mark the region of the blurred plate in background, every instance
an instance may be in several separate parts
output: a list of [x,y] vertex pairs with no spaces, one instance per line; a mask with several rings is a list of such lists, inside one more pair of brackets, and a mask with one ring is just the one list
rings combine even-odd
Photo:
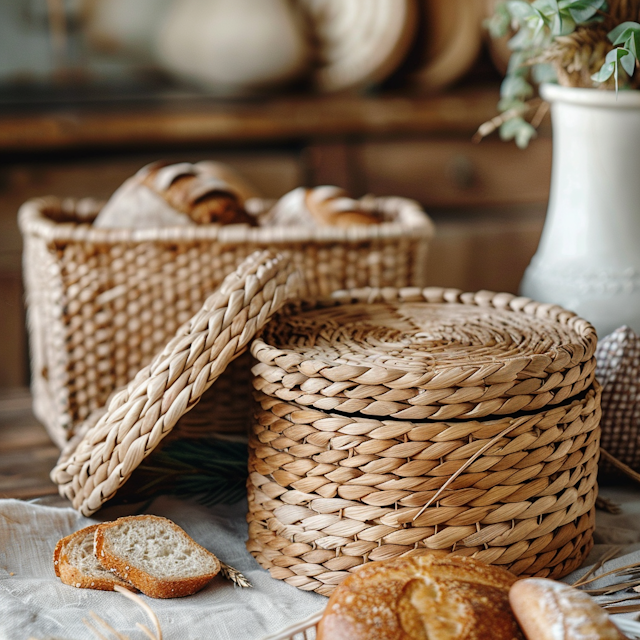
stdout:
[[418,35],[418,44],[421,49],[418,54],[423,61],[421,66],[411,74],[410,79],[422,88],[431,91],[437,91],[452,84],[470,70],[481,50],[483,38],[483,20],[486,14],[485,2],[481,0],[421,0],[424,23]]
[[315,47],[316,66],[313,75],[314,86],[320,91],[329,92],[357,88],[382,82],[401,64],[413,41],[417,22],[417,0],[302,0],[302,4],[307,11]]

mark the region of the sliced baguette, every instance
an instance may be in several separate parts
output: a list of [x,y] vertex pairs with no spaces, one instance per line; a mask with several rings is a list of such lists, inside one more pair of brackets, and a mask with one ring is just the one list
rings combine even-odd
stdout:
[[74,587],[113,591],[116,584],[135,591],[134,587],[129,583],[103,567],[98,561],[94,554],[94,533],[98,526],[97,524],[79,530],[74,533],[59,540],[54,551],[54,569],[56,574],[64,583]]
[[99,525],[95,533],[95,555],[104,567],[130,582],[144,594],[157,598],[169,598],[190,595],[201,589],[214,578],[222,567],[216,556],[198,544],[180,527],[168,519],[156,516],[143,515],[119,518],[115,521]]

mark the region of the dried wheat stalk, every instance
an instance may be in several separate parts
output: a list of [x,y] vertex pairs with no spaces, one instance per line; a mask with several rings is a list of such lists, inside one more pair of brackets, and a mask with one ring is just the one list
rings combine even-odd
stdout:
[[221,568],[220,574],[225,578],[233,582],[234,584],[243,588],[251,588],[252,584],[248,580],[243,574],[234,568],[221,561],[220,560]]
[[601,457],[603,458],[613,466],[626,475],[637,482],[640,482],[640,473],[635,471],[612,455],[607,451],[601,447],[600,450]]
[[588,571],[580,578],[572,584],[576,587],[586,583],[589,578],[594,574],[608,561],[613,558],[621,551],[621,547],[616,546],[603,555],[601,559]]
[[[162,640],[163,637],[158,618],[149,605],[144,602],[140,597],[127,589],[115,584],[114,589],[138,605],[145,612],[152,622],[155,628],[155,634],[146,626],[138,622],[136,625],[150,640]],[[129,640],[129,638],[115,629],[93,611],[89,611],[89,615],[107,631],[115,636],[119,640]],[[87,619],[85,618],[81,621],[101,640],[109,640],[108,636],[106,636]]]
[[634,593],[623,595],[624,591],[632,590],[636,593],[640,592],[640,561],[611,570],[599,575],[592,575],[607,561],[621,550],[615,547],[604,557],[592,569],[573,584],[574,587],[583,587],[608,576],[614,576],[623,580],[605,587],[581,589],[593,597],[604,597],[619,594],[616,599],[607,601],[599,600],[599,604],[611,614],[634,613],[640,611],[640,603],[634,602],[630,604],[619,604],[627,602],[637,601],[640,597]]
[[620,505],[607,498],[601,496],[596,497],[596,508],[615,515],[619,514],[623,511]]

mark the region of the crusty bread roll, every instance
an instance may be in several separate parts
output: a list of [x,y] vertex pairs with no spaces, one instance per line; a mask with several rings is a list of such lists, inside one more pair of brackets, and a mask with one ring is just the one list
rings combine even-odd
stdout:
[[623,636],[602,608],[597,605],[588,594],[566,584],[543,578],[527,578],[517,582],[510,588],[509,599],[513,611],[528,640],[624,640]]
[[508,591],[517,578],[504,569],[487,565],[472,558],[438,553],[429,554],[366,564],[344,580],[331,596],[319,626],[317,640],[517,640],[523,638],[509,606]]
[[152,227],[173,225],[214,224],[256,224],[256,220],[244,210],[245,197],[252,194],[221,179],[221,166],[212,162],[171,164],[159,161],[144,167],[117,189],[95,219],[94,226],[103,228]]
[[304,226],[308,227],[327,226],[347,226],[357,224],[374,224],[382,222],[382,216],[374,209],[372,197],[359,200],[351,198],[345,190],[334,186],[319,186],[314,188],[300,187],[284,195],[273,207],[263,220],[264,226]]

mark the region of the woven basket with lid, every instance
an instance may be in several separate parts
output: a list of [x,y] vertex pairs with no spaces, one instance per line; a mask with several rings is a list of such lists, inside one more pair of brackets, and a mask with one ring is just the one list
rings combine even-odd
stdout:
[[275,256],[266,251],[253,253],[233,272],[226,277],[220,286],[205,302],[199,311],[177,331],[175,335],[146,367],[142,368],[130,383],[113,395],[105,407],[91,415],[80,427],[75,437],[68,443],[51,475],[61,495],[68,498],[76,509],[88,516],[99,509],[121,489],[145,458],[151,455],[169,436],[188,437],[202,428],[217,406],[225,402],[214,384],[232,363],[245,352],[255,335],[284,303],[298,295],[300,284],[299,273],[291,268],[290,261],[285,256]]
[[300,588],[329,594],[348,572],[364,562],[440,548],[500,564],[520,575],[561,577],[581,565],[592,545],[599,437],[600,389],[593,376],[596,335],[590,324],[568,311],[508,294],[476,293],[431,288],[367,290],[345,293],[330,302],[293,304],[277,315],[254,342],[256,405],[250,445],[249,513],[249,550],[272,575]]
[[[151,229],[101,229],[90,225],[102,207],[98,201],[46,198],[28,201],[20,210],[19,221],[24,241],[24,266],[31,363],[34,410],[56,444],[62,447],[91,412],[103,407],[112,391],[128,383],[191,317],[228,274],[257,249],[287,254],[303,275],[306,295],[329,295],[333,290],[357,286],[404,286],[425,284],[427,247],[433,234],[433,223],[416,202],[401,198],[376,198],[375,203],[384,220],[383,224],[320,228],[200,225]],[[247,366],[232,366],[220,385],[227,404],[218,407],[219,432],[246,430],[246,417],[239,413],[250,385]]]

